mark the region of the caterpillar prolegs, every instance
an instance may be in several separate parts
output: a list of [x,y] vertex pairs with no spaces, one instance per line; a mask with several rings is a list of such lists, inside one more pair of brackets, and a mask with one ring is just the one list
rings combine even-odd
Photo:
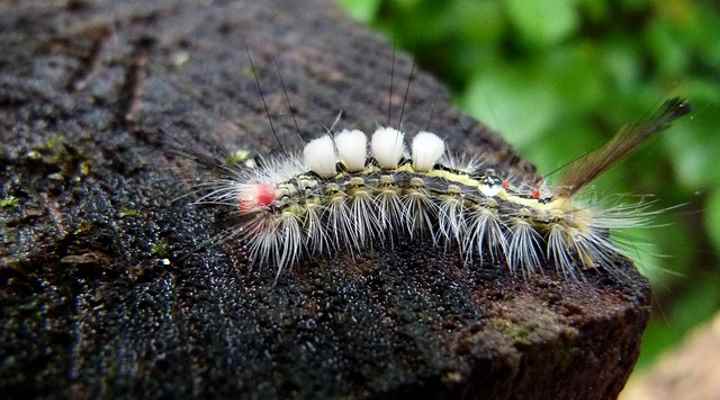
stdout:
[[437,248],[456,248],[466,260],[480,259],[493,260],[513,273],[525,276],[541,271],[544,265],[553,266],[562,275],[572,279],[581,277],[582,271],[608,265],[621,250],[611,237],[611,232],[644,225],[656,214],[645,204],[616,205],[606,208],[576,198],[584,187],[651,136],[669,127],[672,121],[688,113],[689,105],[681,99],[670,99],[648,120],[624,127],[604,146],[569,165],[567,172],[555,186],[519,184],[489,167],[482,154],[454,155],[448,152],[442,137],[427,131],[417,132],[406,148],[405,133],[392,127],[380,127],[369,137],[360,130],[343,130],[336,134],[325,134],[307,143],[299,156],[290,154],[263,159],[258,167],[232,170],[232,174],[211,184],[212,189],[197,202],[226,205],[242,216],[241,225],[234,230],[233,238],[244,242],[254,263],[274,267],[279,272],[308,256],[322,256],[334,252],[361,253],[367,249],[390,245],[397,235],[427,236]]

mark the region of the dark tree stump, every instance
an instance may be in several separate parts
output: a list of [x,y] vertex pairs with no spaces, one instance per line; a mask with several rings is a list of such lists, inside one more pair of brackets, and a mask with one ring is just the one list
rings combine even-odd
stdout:
[[[499,265],[463,264],[451,249],[445,255],[421,242],[403,242],[390,249],[370,251],[359,260],[345,255],[307,261],[284,274],[272,289],[274,270],[251,269],[235,246],[216,246],[191,252],[222,230],[222,215],[214,208],[188,207],[188,200],[172,201],[190,189],[188,181],[212,173],[168,150],[168,142],[207,152],[247,149],[265,154],[275,147],[259,103],[244,49],[247,45],[255,57],[272,114],[288,114],[271,61],[275,60],[287,84],[304,135],[311,137],[331,124],[339,110],[345,110],[341,125],[370,130],[387,120],[387,96],[393,52],[386,42],[351,22],[328,0],[297,1],[20,1],[0,2],[0,128],[2,164],[0,276],[0,391],[13,397],[82,398],[113,397],[381,398],[399,395],[512,399],[612,399],[619,393],[637,357],[640,337],[649,313],[648,283],[629,266],[631,278],[620,283],[600,273],[588,273],[586,283],[568,284],[549,273],[526,281],[513,280]],[[429,127],[446,137],[452,149],[493,155],[499,167],[531,178],[535,170],[485,127],[450,107],[445,89],[421,72],[412,84],[404,118],[409,133],[428,123],[432,102],[435,112]],[[410,61],[401,53],[396,64],[391,116],[397,125]],[[288,147],[299,146],[289,118],[276,117],[279,134]]]

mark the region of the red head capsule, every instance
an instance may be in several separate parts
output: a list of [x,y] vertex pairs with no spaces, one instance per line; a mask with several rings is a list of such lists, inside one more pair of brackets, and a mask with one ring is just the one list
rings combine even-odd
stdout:
[[266,183],[261,184],[249,185],[238,193],[238,207],[241,213],[247,213],[255,211],[260,208],[266,207],[272,204],[277,198],[275,185]]

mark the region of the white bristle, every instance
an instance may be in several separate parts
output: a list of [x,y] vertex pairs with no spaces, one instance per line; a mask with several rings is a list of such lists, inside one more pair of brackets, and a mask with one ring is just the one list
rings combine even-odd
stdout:
[[412,152],[413,168],[418,171],[430,171],[444,153],[445,147],[444,141],[434,133],[423,131],[421,131],[414,137],[411,148]]
[[344,130],[338,134],[334,138],[340,160],[342,160],[349,171],[359,171],[364,169],[367,153],[367,138],[364,132],[357,130]]
[[371,148],[373,156],[380,166],[385,169],[392,169],[397,167],[399,162],[403,155],[404,149],[404,134],[396,129],[388,127],[381,127],[376,130],[371,139]]
[[332,177],[336,175],[336,166],[337,158],[333,141],[328,134],[313,140],[306,144],[303,153],[305,165],[312,171],[322,177],[327,178]]

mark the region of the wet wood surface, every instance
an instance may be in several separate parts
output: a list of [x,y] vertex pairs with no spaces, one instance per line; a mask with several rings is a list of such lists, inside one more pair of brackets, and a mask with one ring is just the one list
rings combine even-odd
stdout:
[[[230,154],[240,149],[264,155],[278,150],[257,95],[245,48],[251,52],[283,145],[296,150],[300,144],[285,104],[277,72],[283,75],[303,137],[317,136],[343,111],[340,126],[373,130],[379,124],[398,123],[411,61],[400,51],[393,69],[393,48],[378,35],[351,21],[331,1],[73,1],[6,1],[0,3],[0,181],[0,323],[0,391],[16,398],[180,397],[299,398],[386,398],[415,395],[438,398],[558,399],[612,399],[618,395],[636,359],[649,308],[649,284],[627,264],[630,278],[619,282],[599,272],[588,272],[586,282],[569,283],[551,273],[524,281],[512,277],[498,264],[461,261],[452,250],[443,252],[419,240],[402,239],[392,248],[381,247],[355,258],[343,254],[307,260],[281,276],[273,288],[274,270],[251,267],[237,245],[202,246],[224,230],[225,214],[212,207],[192,207],[183,195],[214,172],[171,151],[172,145],[210,154]],[[411,84],[403,118],[408,133],[425,126],[447,138],[450,149],[489,156],[500,170],[532,178],[534,170],[497,135],[451,106],[443,86],[421,70]],[[388,113],[389,76],[392,68],[396,79]]]

